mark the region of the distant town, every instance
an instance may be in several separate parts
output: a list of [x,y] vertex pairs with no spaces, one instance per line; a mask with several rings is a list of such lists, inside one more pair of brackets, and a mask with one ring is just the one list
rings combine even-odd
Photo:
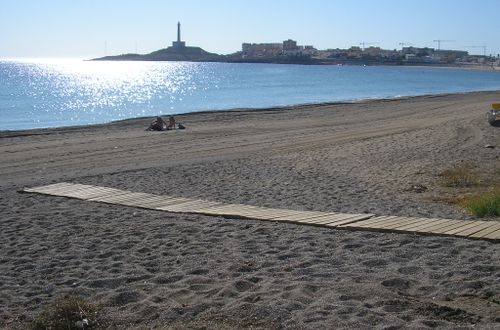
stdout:
[[433,40],[438,44],[438,49],[426,47],[422,48],[412,46],[404,42],[400,43],[401,49],[386,50],[365,42],[347,49],[333,49],[319,50],[311,45],[300,45],[294,40],[290,39],[277,43],[243,43],[241,51],[226,55],[215,54],[207,52],[199,47],[186,46],[186,42],[181,40],[181,26],[179,21],[177,25],[177,40],[172,42],[172,46],[147,54],[126,54],[102,57],[94,60],[122,60],[167,61],[219,62],[242,63],[272,63],[295,64],[320,64],[341,65],[345,64],[360,65],[417,65],[466,67],[477,68],[484,68],[500,70],[500,55],[486,55],[486,46],[470,46],[476,48],[483,48],[484,55],[470,55],[468,51],[441,49],[441,44],[449,40]]
[[466,51],[456,50],[435,49],[426,47],[422,48],[410,46],[404,46],[400,49],[388,50],[373,46],[366,47],[361,46],[353,46],[347,49],[333,49],[319,50],[310,45],[298,45],[296,41],[291,39],[278,43],[242,43],[242,50],[233,54],[227,55],[227,58],[232,61],[245,61],[298,62],[325,64],[363,64],[368,65],[372,64],[415,65],[459,65],[463,66],[472,65],[476,65],[495,67],[500,66],[500,58],[491,56],[471,55]]

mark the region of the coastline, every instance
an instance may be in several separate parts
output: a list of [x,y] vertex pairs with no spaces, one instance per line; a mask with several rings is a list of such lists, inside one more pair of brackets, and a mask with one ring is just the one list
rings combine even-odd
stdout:
[[[313,109],[317,107],[332,106],[352,104],[358,104],[384,102],[425,98],[442,97],[455,95],[482,94],[488,94],[494,92],[500,92],[500,90],[486,90],[484,91],[477,91],[448,93],[426,94],[418,95],[400,96],[381,98],[368,98],[353,100],[296,104],[257,108],[241,108],[221,109],[205,110],[193,112],[185,112],[170,114],[169,115],[176,116],[189,117],[190,115],[205,114],[234,113],[232,112],[261,112],[280,111],[298,109]],[[48,127],[27,129],[0,130],[0,138],[8,137],[43,134],[50,134],[54,132],[59,132],[72,131],[90,127],[105,127],[111,125],[123,123],[133,123],[136,121],[152,120],[155,116],[144,116],[142,117],[135,117],[116,120],[102,123],[67,126]],[[162,116],[166,115],[158,114]]]
[[[499,178],[500,128],[488,125],[484,115],[492,103],[500,100],[500,91],[434,95],[261,109],[238,109],[175,115],[188,129],[159,132],[145,131],[151,118],[130,119],[99,125],[20,131],[1,132],[0,205],[3,211],[0,221],[0,275],[0,328],[23,329],[54,298],[67,294],[95,302],[111,327],[131,328],[154,327],[231,329],[236,328],[276,329],[283,328],[368,328],[383,329],[388,327],[461,329],[496,328],[500,321],[499,244],[462,239],[386,233],[348,231],[196,215],[179,214],[86,202],[72,199],[17,193],[18,189],[63,181],[104,186],[140,192],[287,209],[466,219],[476,218],[449,201],[452,197],[469,192],[460,187],[443,187],[441,172],[464,163],[489,180]],[[426,191],[415,191],[413,186],[424,186]],[[498,217],[482,220],[499,221]]]
[[199,53],[204,51],[200,49],[196,50],[193,54],[188,54],[182,53],[176,54],[174,49],[168,49],[174,53],[164,54],[165,57],[159,56],[162,51],[168,50],[164,49],[151,54],[126,54],[89,59],[88,61],[143,61],[148,62],[152,61],[165,62],[179,61],[217,63],[242,64],[248,64],[309,65],[325,65],[330,66],[341,65],[364,66],[390,66],[423,67],[452,68],[461,68],[475,70],[489,70],[496,71],[500,70],[500,66],[462,63],[437,63],[415,62],[410,62],[402,60],[390,60],[358,59],[337,59],[301,58],[232,58],[225,55],[210,54],[202,55]]

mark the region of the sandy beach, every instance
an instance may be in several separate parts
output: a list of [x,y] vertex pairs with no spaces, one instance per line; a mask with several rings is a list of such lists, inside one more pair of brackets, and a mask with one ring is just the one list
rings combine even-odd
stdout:
[[388,233],[345,231],[278,223],[154,211],[17,192],[22,188],[65,181],[152,193],[287,209],[465,219],[477,219],[449,200],[469,191],[442,185],[440,173],[455,166],[468,166],[485,180],[500,177],[500,127],[489,126],[484,115],[493,102],[500,102],[500,91],[300,106],[271,109],[197,113],[175,116],[188,129],[160,132],[145,131],[152,118],[144,118],[86,127],[0,132],[0,210],[0,329],[25,329],[45,305],[66,293],[97,303],[110,328],[221,329],[322,329],[343,328],[366,329],[500,329],[500,246],[493,242],[455,238]]

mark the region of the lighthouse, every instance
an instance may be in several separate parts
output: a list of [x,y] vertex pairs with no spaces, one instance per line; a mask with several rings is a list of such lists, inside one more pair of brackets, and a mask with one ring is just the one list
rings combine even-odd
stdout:
[[184,48],[185,46],[185,42],[183,41],[181,41],[181,26],[180,22],[178,22],[177,27],[177,41],[172,42],[172,47],[179,48]]
[[178,22],[177,27],[177,42],[180,43],[181,41],[181,26],[180,22]]

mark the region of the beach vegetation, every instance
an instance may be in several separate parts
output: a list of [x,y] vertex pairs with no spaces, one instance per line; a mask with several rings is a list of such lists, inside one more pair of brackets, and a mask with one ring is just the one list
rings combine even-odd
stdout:
[[81,298],[71,295],[60,297],[58,297],[42,308],[41,312],[33,320],[31,328],[34,330],[42,330],[49,329],[53,330],[84,329],[90,328],[95,329],[103,326],[102,316],[98,313],[98,309],[97,305],[91,303]]
[[480,217],[489,216],[500,216],[500,188],[497,188],[492,191],[484,192],[465,196],[462,200],[461,205],[466,209],[475,215]]
[[445,170],[440,174],[442,180],[442,184],[447,187],[458,187],[462,188],[479,186],[481,183],[481,179],[473,170],[472,166],[465,164],[461,164]]

